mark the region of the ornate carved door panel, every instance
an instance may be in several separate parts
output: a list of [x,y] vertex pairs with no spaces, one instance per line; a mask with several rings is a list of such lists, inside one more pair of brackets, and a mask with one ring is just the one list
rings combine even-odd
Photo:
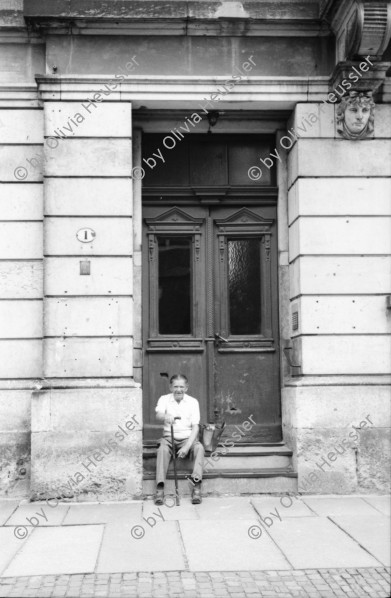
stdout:
[[[155,408],[157,400],[161,395],[169,392],[169,378],[175,373],[182,373],[188,376],[191,386],[188,392],[199,399],[202,413],[206,416],[207,402],[207,394],[205,368],[205,313],[204,309],[205,285],[205,234],[206,210],[201,208],[195,208],[183,210],[175,207],[171,209],[149,207],[144,210],[144,271],[143,329],[144,351],[144,424],[155,424]],[[157,431],[146,427],[144,436],[146,440],[156,438]]]
[[210,393],[217,407],[223,414],[228,425],[225,435],[231,435],[244,420],[251,416],[256,423],[242,439],[246,442],[270,442],[281,440],[280,417],[278,330],[277,269],[277,251],[276,224],[272,208],[252,208],[219,208],[211,211],[214,240],[214,319],[215,337],[213,359],[213,383],[210,387]]
[[227,423],[227,436],[250,415],[256,423],[242,440],[247,442],[280,440],[279,358],[278,353],[277,249],[275,207],[197,206],[166,207],[155,205],[144,209],[143,323],[144,335],[144,404],[145,440],[153,440],[160,432],[148,425],[155,423],[154,407],[159,396],[168,392],[168,380],[173,373],[181,372],[188,376],[190,383],[189,393],[199,399],[203,421],[212,420],[214,409],[218,407]]

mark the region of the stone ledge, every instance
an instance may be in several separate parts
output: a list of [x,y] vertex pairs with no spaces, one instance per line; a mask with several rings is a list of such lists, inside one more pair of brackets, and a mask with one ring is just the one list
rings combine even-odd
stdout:
[[[241,20],[245,19],[274,20],[292,20],[308,22],[315,21],[320,29],[318,2],[283,0],[278,3],[278,9],[274,8],[270,3],[256,2],[224,2],[217,0],[199,0],[195,1],[177,0],[118,0],[114,2],[109,2],[102,0],[58,0],[54,2],[48,2],[44,0],[29,0],[24,2],[24,15],[27,20],[45,24],[48,19],[64,21],[78,19],[85,21],[103,20],[108,21],[116,20],[121,22],[132,21],[138,21],[169,20],[174,21],[192,19],[234,19]],[[324,25],[324,32],[329,34],[329,29]]]

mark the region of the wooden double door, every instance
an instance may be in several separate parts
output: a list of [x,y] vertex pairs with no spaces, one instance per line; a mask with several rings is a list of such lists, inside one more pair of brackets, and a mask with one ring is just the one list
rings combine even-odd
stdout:
[[155,424],[155,408],[158,397],[169,392],[169,378],[176,373],[186,374],[190,384],[188,393],[199,400],[202,421],[214,421],[214,413],[217,409],[227,425],[224,436],[228,436],[250,417],[255,424],[243,436],[243,442],[273,442],[281,440],[278,321],[277,252],[276,208],[272,206],[241,205],[239,200],[237,205],[218,206],[186,205],[167,206],[161,205],[146,206],[143,212],[143,330],[144,364],[143,384],[144,406],[144,441],[155,440],[160,432],[149,424]]

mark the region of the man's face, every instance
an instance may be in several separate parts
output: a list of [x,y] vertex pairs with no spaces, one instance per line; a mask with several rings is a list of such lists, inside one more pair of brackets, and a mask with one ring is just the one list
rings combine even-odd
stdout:
[[170,385],[170,389],[173,394],[176,401],[178,402],[182,400],[184,396],[185,393],[187,392],[188,386],[185,381],[186,380],[180,379],[176,379],[178,380],[174,380],[172,384]]
[[345,120],[346,126],[351,132],[356,133],[360,133],[364,129],[368,122],[370,114],[370,108],[363,106],[348,106],[345,112]]

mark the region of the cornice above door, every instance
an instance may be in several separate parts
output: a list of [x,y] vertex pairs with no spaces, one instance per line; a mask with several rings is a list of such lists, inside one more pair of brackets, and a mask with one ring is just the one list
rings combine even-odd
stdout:
[[319,2],[315,0],[310,2],[303,0],[281,0],[277,3],[272,1],[208,0],[185,1],[179,0],[118,0],[111,2],[100,0],[61,0],[49,2],[45,0],[24,0],[24,17],[31,29],[53,34],[94,35],[137,35],[238,36],[293,36],[298,37],[309,36],[330,35],[329,25],[319,19]]

